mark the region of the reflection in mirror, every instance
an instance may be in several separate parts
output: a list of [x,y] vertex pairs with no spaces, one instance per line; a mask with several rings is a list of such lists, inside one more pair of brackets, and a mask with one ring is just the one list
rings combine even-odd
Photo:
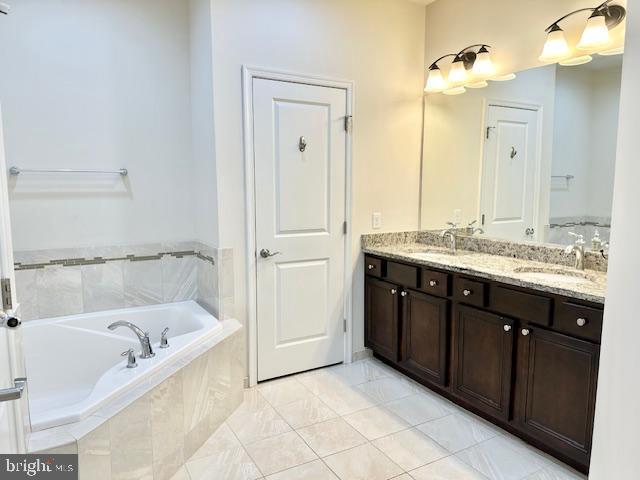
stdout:
[[591,64],[569,67],[550,65],[521,72],[512,82],[490,82],[487,88],[471,90],[460,96],[430,95],[426,99],[425,122],[425,150],[423,162],[421,225],[423,229],[441,229],[450,221],[463,227],[475,221],[488,236],[518,241],[531,241],[569,245],[576,239],[569,232],[583,235],[588,245],[608,242],[612,197],[622,59],[622,55],[612,56],[596,56]]

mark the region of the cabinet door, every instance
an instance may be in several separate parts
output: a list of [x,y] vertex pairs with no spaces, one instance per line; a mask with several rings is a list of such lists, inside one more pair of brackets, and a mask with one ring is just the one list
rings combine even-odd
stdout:
[[524,432],[538,439],[586,467],[588,466],[591,447],[599,355],[599,345],[535,327],[524,327],[520,332],[518,343],[519,354],[518,359],[517,394],[515,414],[517,423]]
[[412,291],[407,291],[402,301],[401,362],[404,367],[422,379],[442,385],[446,385],[448,332],[448,319],[449,301]]
[[462,305],[456,305],[454,314],[453,335],[454,363],[452,392],[476,407],[498,418],[505,420],[509,419],[512,380],[513,348],[514,342],[513,321],[500,316]]
[[393,284],[372,278],[366,278],[365,285],[365,345],[377,353],[393,361],[398,361],[399,327],[398,323],[399,313],[399,287]]

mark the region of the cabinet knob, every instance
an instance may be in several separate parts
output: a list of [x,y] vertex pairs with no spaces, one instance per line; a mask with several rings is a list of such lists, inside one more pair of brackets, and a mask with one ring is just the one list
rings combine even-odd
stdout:
[[512,326],[510,325],[504,325],[504,327],[503,328],[505,332],[510,332],[512,330]]
[[408,294],[408,292],[406,291],[402,291],[401,294],[402,297],[406,297]]
[[395,288],[392,288],[390,291],[392,295],[396,295],[397,291]]
[[587,320],[584,318],[579,318],[576,320],[576,324],[580,327],[584,327],[587,323]]
[[522,331],[521,332],[523,336],[528,336],[530,334],[530,330],[528,329],[522,329]]
[[367,270],[372,270],[376,267],[372,264],[369,264],[367,268],[369,269]]
[[467,297],[470,296],[473,292],[470,290],[466,289],[464,290],[463,291],[463,295]]
[[429,286],[434,287],[436,287],[438,285],[438,281],[434,280],[430,280],[429,282]]

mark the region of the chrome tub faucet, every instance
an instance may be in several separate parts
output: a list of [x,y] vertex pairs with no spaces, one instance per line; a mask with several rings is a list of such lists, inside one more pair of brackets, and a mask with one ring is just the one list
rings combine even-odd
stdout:
[[117,321],[108,326],[108,330],[114,330],[119,327],[125,327],[131,329],[135,333],[139,340],[141,345],[141,352],[140,359],[146,359],[151,358],[155,356],[150,342],[149,333],[144,331],[135,325],[129,322],[123,321]]

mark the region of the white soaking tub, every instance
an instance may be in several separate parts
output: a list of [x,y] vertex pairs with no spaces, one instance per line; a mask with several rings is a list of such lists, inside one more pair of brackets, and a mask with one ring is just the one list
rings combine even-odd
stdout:
[[[142,382],[152,374],[172,362],[179,362],[181,357],[215,334],[222,330],[222,324],[194,301],[183,302],[82,314],[23,323],[24,343],[27,368],[29,399],[32,429],[36,431],[84,420],[111,400]],[[123,327],[111,331],[106,327],[115,321],[128,321],[149,332],[155,356],[149,359],[139,359],[140,343],[136,335],[129,328]],[[126,369],[127,359],[120,354],[133,347],[137,356],[138,368]],[[166,326],[170,329],[168,334],[169,348],[163,349],[159,348],[161,332]]]

